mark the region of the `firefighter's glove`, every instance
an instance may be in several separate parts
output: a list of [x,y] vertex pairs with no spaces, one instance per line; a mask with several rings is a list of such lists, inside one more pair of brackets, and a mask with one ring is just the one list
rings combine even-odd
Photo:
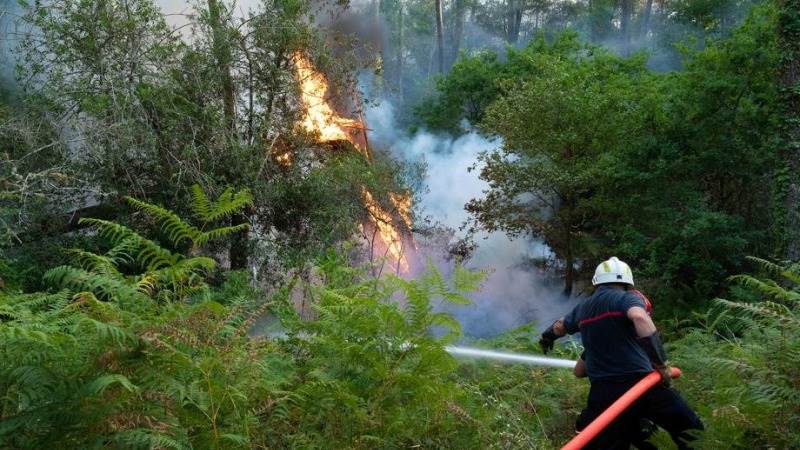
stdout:
[[666,365],[654,368],[660,373],[661,377],[661,384],[668,388],[671,384],[671,369]]
[[539,344],[544,354],[547,354],[548,352],[553,350],[555,341],[560,337],[555,334],[553,325],[552,325],[543,332],[539,341]]

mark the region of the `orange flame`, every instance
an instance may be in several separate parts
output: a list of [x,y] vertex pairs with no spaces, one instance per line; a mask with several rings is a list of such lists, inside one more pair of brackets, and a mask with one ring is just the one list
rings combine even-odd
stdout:
[[398,214],[407,226],[409,230],[411,230],[413,221],[411,215],[412,202],[411,195],[407,193],[389,193],[389,198],[396,209]]
[[294,61],[298,75],[298,79],[301,85],[301,99],[307,111],[302,123],[303,127],[310,133],[318,133],[321,142],[327,142],[341,140],[353,141],[351,136],[345,129],[363,128],[359,121],[342,117],[333,110],[328,103],[327,95],[328,87],[327,81],[323,75],[315,70],[310,61],[300,54],[295,52]]
[[404,240],[399,230],[394,223],[392,215],[383,210],[380,206],[374,199],[370,192],[362,187],[362,196],[364,197],[365,205],[375,226],[376,226],[381,239],[386,247],[386,251],[391,261],[396,262],[399,273],[408,273],[410,267],[407,256],[404,250]]
[[[307,132],[318,134],[320,142],[349,141],[360,151],[369,157],[368,150],[353,138],[353,135],[347,130],[364,129],[363,124],[359,121],[343,117],[336,113],[328,103],[328,84],[325,76],[317,71],[306,57],[299,53],[295,53],[293,58],[301,89],[301,100],[306,110],[302,125]],[[404,248],[406,240],[397,223],[394,215],[384,210],[368,190],[362,187],[362,196],[369,216],[380,241],[378,246],[373,245],[373,256],[388,256],[397,269],[397,273],[409,273],[410,265]],[[390,199],[401,220],[411,229],[411,197],[406,194],[390,193]],[[291,155],[276,155],[278,163],[291,164]],[[385,255],[378,254],[385,249]]]

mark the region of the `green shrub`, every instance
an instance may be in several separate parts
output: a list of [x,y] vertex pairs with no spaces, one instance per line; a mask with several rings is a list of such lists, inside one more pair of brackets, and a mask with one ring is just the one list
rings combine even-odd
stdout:
[[796,431],[800,425],[800,354],[800,264],[776,264],[751,257],[761,270],[759,276],[741,275],[733,277],[735,301],[715,299],[716,307],[703,317],[704,328],[695,330],[674,344],[676,364],[684,369],[687,380],[681,384],[707,424],[701,443],[702,448],[750,449],[755,448],[799,448],[800,436]]

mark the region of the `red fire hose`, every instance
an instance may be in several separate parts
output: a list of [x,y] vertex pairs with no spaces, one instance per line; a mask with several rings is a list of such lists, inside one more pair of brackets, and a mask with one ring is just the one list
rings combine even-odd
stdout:
[[[659,372],[654,371],[642,379],[612,404],[599,416],[564,446],[560,450],[580,450],[594,438],[626,409],[635,401],[651,388],[661,382],[661,376]],[[679,368],[671,368],[670,377],[677,378],[682,374]]]

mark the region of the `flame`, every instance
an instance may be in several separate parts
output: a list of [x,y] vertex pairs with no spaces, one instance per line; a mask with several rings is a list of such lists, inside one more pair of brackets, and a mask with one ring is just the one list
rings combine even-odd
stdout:
[[407,226],[409,230],[412,228],[412,223],[413,223],[411,215],[412,201],[410,193],[389,193],[389,198],[396,209],[398,214]]
[[[300,53],[294,53],[293,59],[301,89],[301,101],[306,110],[302,125],[307,132],[317,134],[320,142],[349,141],[357,149],[369,158],[368,150],[364,144],[355,140],[350,130],[364,130],[364,125],[359,121],[339,116],[328,103],[328,84],[324,75],[317,71],[308,59]],[[404,234],[397,222],[402,221],[410,232],[412,222],[410,213],[411,207],[411,197],[407,194],[390,193],[389,198],[397,213],[390,213],[383,209],[366,188],[362,188],[362,195],[366,209],[369,214],[371,225],[379,238],[377,244],[373,243],[372,247],[373,256],[388,256],[398,273],[409,273],[410,265],[405,250],[405,244],[414,242],[408,233]],[[274,155],[280,164],[291,165],[293,159],[289,153]],[[360,229],[363,233],[368,228],[360,224]]]
[[301,85],[301,99],[306,109],[306,114],[302,123],[303,127],[310,133],[318,133],[321,142],[327,142],[339,140],[346,140],[355,143],[346,129],[363,128],[359,121],[342,117],[333,110],[328,103],[327,98],[328,85],[324,75],[316,71],[308,59],[299,53],[295,53],[294,62],[298,75],[298,79]]
[[362,192],[367,210],[383,242],[386,246],[386,251],[391,260],[397,263],[398,273],[408,273],[410,267],[407,256],[404,251],[404,240],[399,230],[395,225],[392,215],[386,212],[374,199],[370,192],[362,187]]

